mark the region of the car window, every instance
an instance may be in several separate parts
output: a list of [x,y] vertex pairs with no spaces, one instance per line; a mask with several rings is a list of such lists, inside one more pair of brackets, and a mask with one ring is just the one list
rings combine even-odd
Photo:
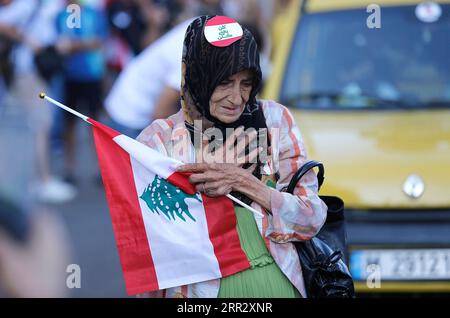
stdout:
[[280,100],[291,107],[329,109],[405,108],[450,107],[450,5],[442,5],[442,15],[436,22],[428,23],[419,20],[415,13],[415,6],[408,6],[381,8],[381,29],[369,29],[366,24],[368,14],[365,9],[320,13],[307,13],[303,14],[298,25],[288,60],[280,94]]

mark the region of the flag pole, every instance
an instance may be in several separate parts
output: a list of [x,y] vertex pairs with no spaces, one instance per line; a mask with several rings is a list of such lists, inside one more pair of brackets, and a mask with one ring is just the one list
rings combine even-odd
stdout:
[[[59,107],[80,118],[86,122],[90,124],[92,124],[88,121],[88,117],[80,113],[61,103],[47,96],[45,93],[41,92],[39,95],[40,99],[44,99],[53,104]],[[265,216],[253,208],[246,204],[240,200],[228,194],[227,197],[238,204],[254,213],[255,214],[263,217]]]
[[59,102],[47,96],[45,93],[41,92],[38,96],[42,99],[44,99],[53,104],[63,109],[76,116],[91,124],[88,120],[89,117],[86,116],[78,112]]
[[229,194],[226,195],[226,196],[233,201],[245,208],[249,210],[255,214],[260,216],[260,217],[264,218],[264,215],[258,211],[246,204],[240,200],[236,198]]

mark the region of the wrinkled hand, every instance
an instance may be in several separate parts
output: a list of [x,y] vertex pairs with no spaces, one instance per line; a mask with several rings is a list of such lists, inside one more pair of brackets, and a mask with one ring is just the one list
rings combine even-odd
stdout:
[[[244,127],[242,126],[234,130],[232,134],[228,136],[224,143],[221,147],[215,149],[215,154],[209,153],[209,143],[207,139],[203,139],[202,153],[198,154],[201,156],[201,162],[211,163],[220,163],[233,164],[238,167],[242,167],[246,163],[255,163],[259,154],[263,151],[263,147],[257,147],[257,139],[258,135],[255,129],[247,135],[243,137]],[[245,155],[245,148],[249,147],[250,144],[250,154]],[[237,144],[235,145],[236,140],[237,140]]]
[[211,197],[216,197],[226,195],[233,191],[237,190],[237,185],[242,183],[243,180],[253,178],[252,171],[256,168],[256,164],[251,165],[248,169],[244,169],[233,164],[217,164],[195,163],[193,164],[189,164],[183,165],[177,168],[177,172],[190,172],[194,173],[189,178],[190,182],[195,185],[197,191],[202,192]]

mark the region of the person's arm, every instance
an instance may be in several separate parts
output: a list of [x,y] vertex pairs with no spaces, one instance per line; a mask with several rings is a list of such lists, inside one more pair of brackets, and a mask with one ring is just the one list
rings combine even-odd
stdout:
[[94,50],[98,49],[102,47],[102,41],[99,39],[94,39],[92,40],[73,41],[71,47],[71,53],[76,53],[86,51]]
[[84,41],[78,40],[66,39],[62,39],[58,42],[58,46],[64,54],[73,54],[85,51],[93,50],[101,48],[102,44],[102,42],[101,41],[96,39],[92,40],[82,40]]
[[1,35],[5,37],[9,40],[13,41],[18,42],[22,41],[23,37],[21,32],[20,32],[13,26],[8,25],[0,23],[0,35]]
[[270,188],[271,214],[268,215],[269,221],[269,225],[265,236],[276,242],[281,243],[289,241],[308,240],[318,233],[325,221],[326,217],[327,207],[318,195],[318,182],[315,172],[311,170],[298,182],[293,194],[279,191],[289,183],[292,177],[301,166],[308,161],[306,152],[300,132],[289,110],[285,107],[281,105],[281,121],[277,127],[280,127],[279,150],[279,173],[280,177],[276,186],[277,190]]
[[65,38],[63,37],[58,40],[56,46],[58,50],[61,54],[68,55],[86,51],[98,49],[102,47],[102,42],[96,39],[92,40],[86,40],[82,41]]
[[165,86],[160,95],[156,104],[155,109],[152,116],[152,119],[161,119],[166,118],[173,114],[177,112],[177,103],[180,97],[180,91],[169,86]]

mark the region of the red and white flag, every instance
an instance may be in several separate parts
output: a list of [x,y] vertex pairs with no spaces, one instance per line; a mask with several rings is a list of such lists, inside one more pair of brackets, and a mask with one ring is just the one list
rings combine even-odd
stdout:
[[243,34],[243,30],[240,24],[233,19],[229,17],[223,16],[216,16],[208,21],[204,29],[204,33],[205,37],[209,43],[215,46],[222,47],[228,46],[242,38]]
[[175,169],[181,162],[163,155],[154,150],[91,119],[86,120],[92,124],[97,153],[111,216],[124,277],[128,294],[131,295],[225,277],[251,267],[241,246],[236,228],[236,219],[233,204],[227,197],[211,198],[196,192],[194,186],[189,183],[187,174],[176,173]]

